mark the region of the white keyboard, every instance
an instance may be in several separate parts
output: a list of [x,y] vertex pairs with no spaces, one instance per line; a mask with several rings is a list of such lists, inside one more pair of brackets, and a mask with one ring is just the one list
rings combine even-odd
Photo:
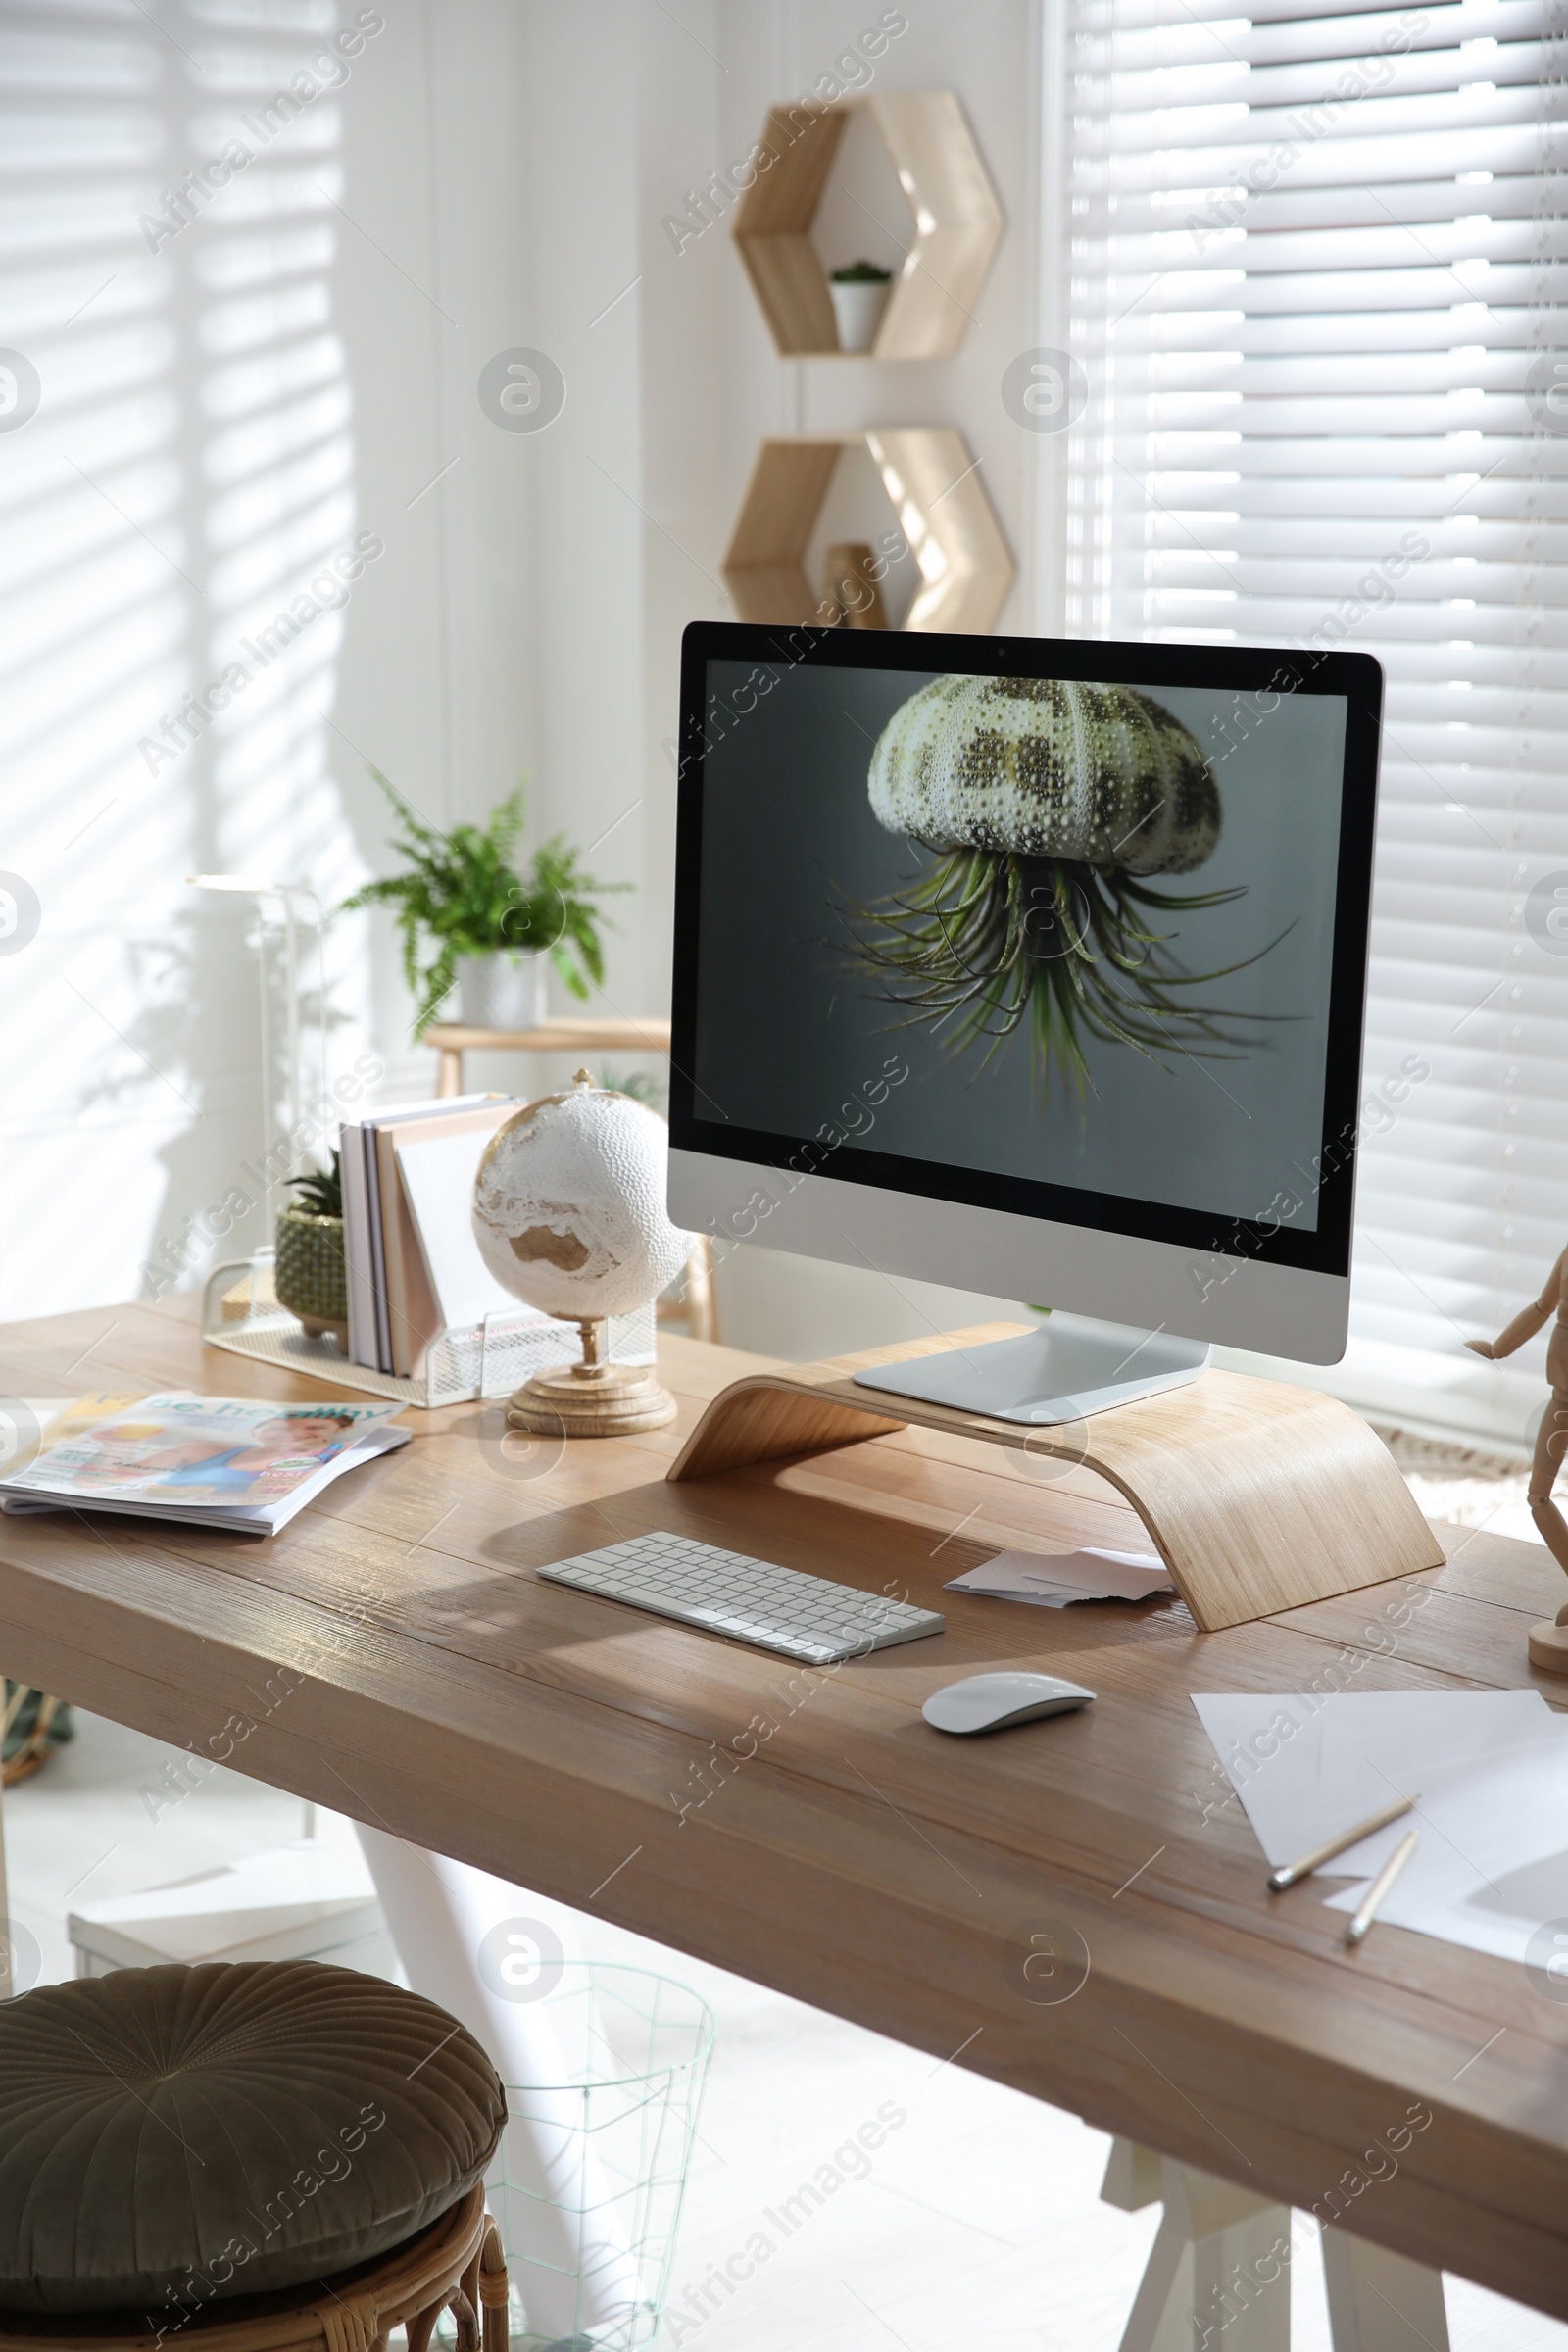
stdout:
[[937,1613],[672,1534],[651,1533],[538,1568],[541,1577],[810,1663],[830,1663],[944,1631],[945,1618]]

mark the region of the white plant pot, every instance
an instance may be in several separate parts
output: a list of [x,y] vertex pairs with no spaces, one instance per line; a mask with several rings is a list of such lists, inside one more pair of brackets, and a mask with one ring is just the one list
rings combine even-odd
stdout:
[[505,952],[464,958],[459,966],[461,1021],[466,1026],[510,1030],[537,1028],[547,1017],[547,953],[540,951],[514,955]]
[[891,281],[830,282],[829,288],[836,319],[840,348],[845,352],[865,352],[872,347],[891,290]]

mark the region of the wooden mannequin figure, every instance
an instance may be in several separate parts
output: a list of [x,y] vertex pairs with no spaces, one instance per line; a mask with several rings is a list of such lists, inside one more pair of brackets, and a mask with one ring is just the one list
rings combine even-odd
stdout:
[[[1546,1372],[1551,1391],[1535,1444],[1528,1496],[1533,1521],[1558,1565],[1568,1575],[1568,1523],[1553,1498],[1553,1488],[1568,1447],[1568,1251],[1566,1248],[1553,1267],[1538,1299],[1519,1313],[1494,1342],[1474,1340],[1465,1343],[1474,1352],[1494,1362],[1510,1355],[1556,1315],[1548,1345]],[[1540,1671],[1568,1677],[1568,1608],[1566,1604],[1554,1622],[1544,1621],[1530,1629],[1529,1643],[1530,1660]]]

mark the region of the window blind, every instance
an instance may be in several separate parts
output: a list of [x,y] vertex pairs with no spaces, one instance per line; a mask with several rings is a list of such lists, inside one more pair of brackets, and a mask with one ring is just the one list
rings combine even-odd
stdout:
[[1214,0],[1067,0],[1068,349],[1076,363],[1066,435],[1065,614],[1072,634],[1366,649],[1385,663],[1387,695],[1352,1316],[1352,1379],[1390,1404],[1520,1436],[1542,1376],[1500,1375],[1462,1353],[1465,1336],[1494,1332],[1537,1290],[1568,1233],[1568,811],[1562,762],[1568,696],[1568,269],[1564,268],[1563,0],[1476,0],[1361,12],[1321,0],[1256,0],[1248,14]]

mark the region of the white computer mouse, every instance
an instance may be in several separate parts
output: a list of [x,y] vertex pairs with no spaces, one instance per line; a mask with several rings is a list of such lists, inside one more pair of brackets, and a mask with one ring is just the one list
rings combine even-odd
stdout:
[[977,1675],[948,1686],[929,1696],[921,1709],[926,1721],[944,1732],[964,1735],[994,1731],[1041,1717],[1074,1710],[1095,1699],[1094,1691],[1059,1678],[1027,1671],[1003,1671]]

